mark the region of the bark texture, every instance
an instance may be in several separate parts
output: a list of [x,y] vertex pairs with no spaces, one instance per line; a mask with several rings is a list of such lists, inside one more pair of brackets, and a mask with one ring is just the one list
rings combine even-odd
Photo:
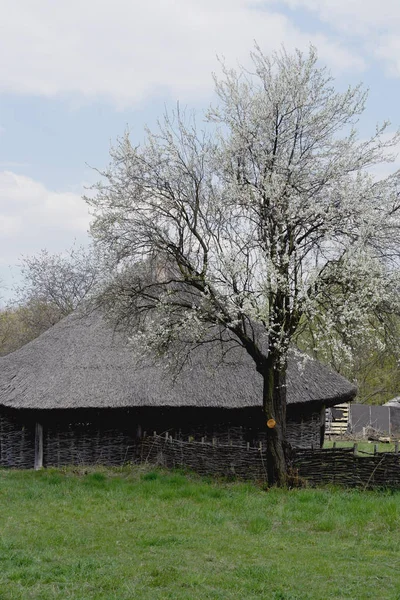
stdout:
[[[267,446],[267,465],[268,481],[269,485],[276,485],[283,488],[287,483],[287,453],[288,449],[286,439],[286,366],[280,368],[273,355],[270,354],[264,366],[263,378],[264,382],[263,389],[263,404],[265,423],[267,434],[266,438]],[[271,419],[275,422],[273,428],[267,425],[269,420],[271,425]]]

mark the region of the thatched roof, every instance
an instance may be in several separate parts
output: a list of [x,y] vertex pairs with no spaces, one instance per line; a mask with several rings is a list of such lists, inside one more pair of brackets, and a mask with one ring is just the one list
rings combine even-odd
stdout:
[[[83,316],[71,315],[19,350],[0,359],[0,405],[21,409],[45,409],[179,406],[234,408],[256,407],[262,404],[262,381],[247,353],[238,347],[231,355],[227,365],[214,360],[212,351],[207,347],[196,355],[191,366],[184,369],[177,379],[173,380],[162,366],[150,360],[137,362],[123,335],[113,330],[98,313]],[[288,404],[296,404],[320,401],[329,406],[353,399],[356,390],[347,380],[312,359],[304,361],[291,356],[288,369]]]

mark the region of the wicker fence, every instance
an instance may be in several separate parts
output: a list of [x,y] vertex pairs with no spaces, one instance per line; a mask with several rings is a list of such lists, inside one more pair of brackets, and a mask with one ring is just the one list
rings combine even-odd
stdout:
[[212,475],[234,477],[242,479],[266,480],[265,452],[261,445],[257,448],[244,445],[219,445],[216,440],[212,443],[185,441],[162,436],[145,437],[141,445],[141,462],[148,462],[161,465],[170,468],[189,468],[202,475]]
[[380,453],[373,455],[361,455],[354,453],[352,448],[296,450],[294,457],[293,466],[299,477],[303,478],[311,485],[332,484],[351,487],[374,488],[400,488],[400,455],[396,453]]
[[[191,469],[202,475],[217,475],[266,482],[267,463],[265,441],[250,443],[235,439],[201,438],[195,441],[191,438],[174,439],[168,434],[147,436],[141,439],[137,435],[112,428],[99,429],[87,423],[81,423],[79,427],[75,424],[73,428],[46,428],[42,442],[43,466],[86,465],[100,464],[117,466],[129,463],[147,462],[164,465],[169,468],[179,467]],[[311,485],[332,484],[366,488],[383,487],[400,489],[400,455],[396,443],[396,451],[390,453],[362,454],[354,448],[308,449],[294,449],[291,464],[292,476]],[[33,468],[36,463],[36,440],[34,427],[17,423],[3,417],[0,421],[0,467]]]
[[[291,469],[294,477],[312,486],[330,484],[352,487],[373,488],[400,488],[400,454],[394,452],[371,455],[359,455],[351,448],[337,448],[335,449],[298,449],[293,451]],[[233,477],[249,480],[266,481],[266,452],[262,445],[258,447],[221,445],[177,440],[160,436],[151,436],[143,440],[141,450],[141,460],[171,468],[189,468],[202,475],[215,475]]]

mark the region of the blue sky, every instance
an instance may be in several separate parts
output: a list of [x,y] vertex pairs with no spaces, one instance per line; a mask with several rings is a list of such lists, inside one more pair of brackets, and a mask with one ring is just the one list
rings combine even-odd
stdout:
[[321,64],[327,65],[336,79],[338,89],[362,81],[371,90],[367,110],[360,123],[362,137],[372,133],[377,122],[390,118],[394,130],[400,126],[400,3],[396,0],[163,0],[149,0],[145,3],[129,0],[71,0],[64,2],[49,0],[0,0],[1,15],[0,38],[0,277],[4,285],[3,298],[11,297],[13,281],[18,280],[18,262],[21,255],[34,254],[44,248],[55,253],[69,248],[74,242],[86,243],[90,218],[81,197],[84,187],[98,178],[90,166],[101,168],[107,164],[109,146],[128,126],[135,141],[142,139],[144,124],[154,125],[158,115],[178,101],[200,112],[213,100],[212,70],[218,72],[217,55],[224,56],[228,64],[246,63],[255,39],[266,53],[281,47],[307,49],[310,41],[318,48]]

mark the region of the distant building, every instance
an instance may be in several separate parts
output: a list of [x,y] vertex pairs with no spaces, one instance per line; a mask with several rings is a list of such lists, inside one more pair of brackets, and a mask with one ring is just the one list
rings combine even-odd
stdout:
[[326,435],[367,435],[373,431],[380,435],[387,437],[400,438],[400,396],[389,401],[385,404],[381,406],[352,403],[339,404],[333,407],[326,409]]
[[326,428],[325,433],[328,435],[344,435],[350,431],[350,422],[349,418],[350,412],[350,405],[347,403],[343,403],[326,409]]
[[396,408],[400,408],[400,396],[397,396],[384,404],[384,406],[388,406]]

